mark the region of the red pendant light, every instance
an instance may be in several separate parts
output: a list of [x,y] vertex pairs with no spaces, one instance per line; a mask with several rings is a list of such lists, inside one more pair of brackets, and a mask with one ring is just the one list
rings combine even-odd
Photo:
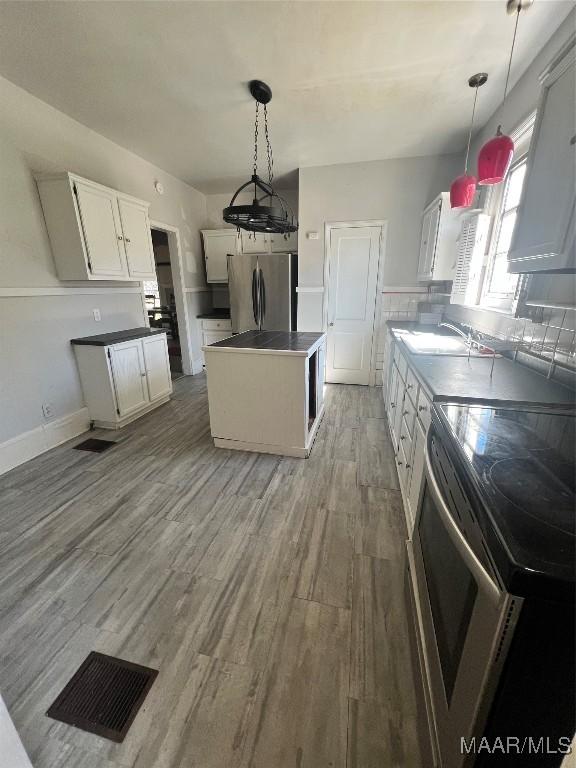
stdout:
[[476,191],[477,180],[475,176],[468,173],[468,163],[470,146],[479,87],[485,84],[488,78],[487,73],[479,73],[469,78],[468,83],[471,88],[475,88],[475,93],[467,147],[465,161],[464,174],[457,177],[453,182],[450,189],[450,198],[451,208],[471,207]]
[[[483,145],[478,156],[478,184],[483,185],[492,185],[502,182],[510,167],[514,152],[514,143],[510,136],[502,134],[500,124],[497,129],[496,136]],[[507,0],[507,10],[509,14],[516,13],[516,19],[504,91],[503,105],[506,98],[514,49],[520,13],[523,8],[528,8],[534,0]]]

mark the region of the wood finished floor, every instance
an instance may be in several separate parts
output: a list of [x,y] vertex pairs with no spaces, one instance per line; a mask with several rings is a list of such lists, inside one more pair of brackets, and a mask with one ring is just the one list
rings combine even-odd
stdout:
[[[403,513],[379,388],[328,386],[326,413],[309,460],[215,449],[210,438],[205,377],[178,379],[172,401],[114,436],[120,444],[100,455],[71,449],[84,435],[0,477],[0,690],[36,768],[424,768],[416,733],[417,698],[411,663],[403,591]],[[123,744],[119,745],[46,718],[46,710],[91,649],[159,669],[159,676]]]

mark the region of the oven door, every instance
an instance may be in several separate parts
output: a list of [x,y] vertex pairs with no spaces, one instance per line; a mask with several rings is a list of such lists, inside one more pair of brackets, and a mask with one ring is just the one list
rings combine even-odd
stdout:
[[445,502],[433,470],[430,451],[435,449],[429,435],[426,448],[424,485],[413,539],[415,594],[419,604],[419,628],[427,666],[427,683],[429,687],[434,723],[442,765],[451,768],[466,765],[466,752],[462,747],[461,739],[481,734],[501,667],[500,657],[505,655],[503,645],[508,645],[511,632],[507,632],[511,600],[475,555]]

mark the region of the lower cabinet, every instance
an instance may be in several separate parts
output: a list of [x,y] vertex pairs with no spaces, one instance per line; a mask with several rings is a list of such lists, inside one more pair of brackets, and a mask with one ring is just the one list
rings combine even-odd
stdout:
[[202,346],[207,346],[227,338],[232,335],[232,327],[231,320],[226,318],[216,319],[211,319],[206,318],[201,319],[202,341]]
[[87,408],[91,419],[96,426],[113,429],[118,429],[138,417],[169,400],[172,389],[166,334],[157,334],[147,337],[134,339],[106,346],[78,345],[74,347]]
[[385,394],[386,410],[403,500],[409,539],[411,538],[419,502],[424,470],[425,450],[427,432],[430,425],[432,404],[401,352],[396,343],[393,353],[389,354],[389,374],[384,378],[388,385]]

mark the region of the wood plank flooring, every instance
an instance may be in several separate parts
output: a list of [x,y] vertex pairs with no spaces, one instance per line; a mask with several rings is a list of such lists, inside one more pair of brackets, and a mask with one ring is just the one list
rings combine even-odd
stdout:
[[[119,444],[102,455],[72,450],[84,435],[0,477],[0,690],[36,768],[427,768],[417,740],[419,685],[412,670],[403,592],[403,512],[379,388],[329,385],[325,416],[309,459],[304,460],[215,449],[210,436],[205,376],[179,378],[172,401],[113,436]],[[91,649],[157,668],[160,674],[123,744],[118,745],[45,717],[45,711]]]

